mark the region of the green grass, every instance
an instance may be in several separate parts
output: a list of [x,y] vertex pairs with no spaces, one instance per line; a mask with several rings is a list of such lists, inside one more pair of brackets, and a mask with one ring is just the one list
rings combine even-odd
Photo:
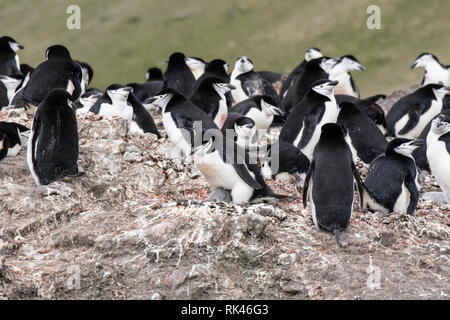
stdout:
[[[95,73],[92,85],[101,88],[115,82],[122,83],[142,81],[147,68],[153,66],[165,68],[165,60],[173,51],[181,51],[188,55],[202,57],[206,59],[222,58],[231,63],[239,56],[246,55],[253,59],[256,70],[269,70],[287,73],[301,60],[307,47],[318,46],[326,55],[333,56],[353,53],[367,68],[367,72],[354,72],[354,76],[363,96],[379,93],[388,93],[420,82],[424,70],[409,70],[409,66],[419,53],[429,51],[437,55],[443,63],[450,64],[450,1],[390,0],[378,1],[352,0],[339,1],[259,0],[224,0],[220,1],[204,0],[113,0],[105,1],[43,0],[39,1],[23,0],[0,0],[0,28],[3,33],[11,36],[27,47],[20,53],[21,61],[35,66],[44,59],[44,52],[49,45],[60,43],[66,45],[76,59],[90,63]],[[66,25],[66,7],[77,3],[81,9],[81,30],[67,30]],[[374,3],[381,7],[381,30],[370,30],[366,28],[367,6]]]

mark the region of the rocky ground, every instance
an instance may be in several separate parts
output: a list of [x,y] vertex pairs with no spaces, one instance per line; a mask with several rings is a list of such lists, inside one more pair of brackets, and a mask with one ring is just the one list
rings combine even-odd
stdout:
[[[7,158],[0,162],[0,299],[448,299],[450,295],[450,206],[421,200],[414,216],[396,214],[386,215],[359,210],[355,204],[351,225],[343,234],[344,248],[339,248],[331,234],[320,231],[314,226],[309,208],[303,209],[300,189],[294,183],[267,181],[276,191],[299,196],[296,201],[272,201],[238,206],[231,204],[204,201],[211,190],[206,181],[195,173],[189,163],[163,159],[169,143],[150,134],[143,136],[128,135],[126,122],[118,119],[106,120],[94,115],[78,116],[80,147],[79,165],[86,175],[36,188],[27,167],[25,147],[16,158]],[[2,111],[0,120],[14,121],[29,125],[32,117],[20,111]],[[421,191],[439,191],[438,186],[432,177],[426,177]],[[362,174],[367,169],[360,163]],[[399,98],[393,95],[391,102]]]

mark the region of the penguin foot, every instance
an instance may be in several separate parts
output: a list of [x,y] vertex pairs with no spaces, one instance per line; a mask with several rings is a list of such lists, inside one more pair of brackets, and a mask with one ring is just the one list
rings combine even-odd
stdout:
[[228,203],[230,203],[232,200],[230,191],[222,188],[215,188],[210,194],[208,198],[207,197],[207,201],[222,201]]

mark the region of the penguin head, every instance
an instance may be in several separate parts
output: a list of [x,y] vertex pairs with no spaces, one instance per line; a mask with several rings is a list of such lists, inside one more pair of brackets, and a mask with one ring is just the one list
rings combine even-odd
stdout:
[[185,60],[185,56],[183,53],[179,52],[174,52],[176,53],[172,53],[167,61],[170,64],[186,64]]
[[0,80],[8,91],[11,90],[15,90],[20,83],[22,82],[23,78],[22,76],[16,75],[12,76],[0,75]]
[[333,68],[336,64],[338,62],[338,58],[323,57],[319,57],[321,58],[314,59],[309,62],[311,62],[318,63],[319,67],[324,71],[329,74],[331,73]]
[[186,57],[185,60],[185,62],[188,67],[195,76],[195,74],[199,75],[203,74],[205,71],[206,66],[207,64],[203,59],[196,57]]
[[279,116],[283,116],[286,114],[285,113],[282,109],[277,106],[277,101],[276,103],[275,99],[270,96],[266,95],[260,97],[260,106],[262,111],[268,116],[273,116],[277,115]]
[[206,65],[205,72],[210,73],[219,73],[224,72],[221,70],[225,70],[225,74],[227,72],[229,68],[229,64],[224,61],[225,60],[219,59],[215,59],[211,61]]
[[221,80],[219,79],[218,79],[213,82],[213,86],[216,91],[219,95],[224,95],[229,92],[235,89],[236,89],[236,87],[230,84],[223,82],[217,82]]
[[170,100],[175,96],[182,96],[179,92],[172,88],[168,88],[163,90],[159,93],[159,94],[152,97],[148,98],[143,102],[146,104],[152,104],[162,109],[163,113]]
[[234,130],[236,133],[238,137],[251,138],[255,135],[256,131],[256,128],[254,120],[248,117],[242,116],[244,117],[238,118],[234,124]]
[[431,129],[436,135],[441,136],[450,132],[450,115],[440,114],[432,121]]
[[437,100],[442,100],[450,91],[450,87],[446,87],[441,84],[429,84],[425,86],[424,85],[423,89],[432,91]]
[[122,102],[127,100],[130,93],[133,92],[133,88],[128,86],[126,86],[119,84],[111,84],[106,90],[106,92],[113,102],[114,101],[122,101]]
[[322,52],[317,48],[307,48],[305,52],[305,61],[310,61],[310,60],[319,58],[323,56]]
[[439,62],[438,58],[434,55],[430,53],[422,53],[417,57],[415,61],[411,64],[410,69],[415,69],[420,67],[425,68],[431,63],[438,62]]
[[195,158],[204,156],[215,151],[215,137],[213,136],[208,140],[203,142],[202,144],[191,149],[191,155],[195,156],[193,157]]
[[334,93],[334,89],[339,82],[335,80],[335,81],[330,80],[326,79],[322,79],[313,83],[311,90],[315,91],[321,95],[328,97],[332,96]]
[[72,107],[73,103],[71,100],[71,94],[65,90],[60,88],[56,89],[54,89],[49,92],[44,100],[46,104],[48,104],[56,106],[67,106]]
[[156,67],[152,67],[147,70],[147,72],[145,76],[146,81],[153,81],[157,80],[158,81],[162,81],[163,79],[163,75],[161,69],[160,69]]
[[0,49],[7,51],[5,50],[11,51],[14,53],[22,49],[24,49],[24,46],[20,44],[15,40],[12,38],[8,36],[4,36],[0,38]]
[[47,60],[54,59],[71,59],[71,56],[69,51],[65,46],[61,45],[54,45],[49,47],[48,47],[46,51],[46,58]]
[[254,66],[252,60],[245,56],[241,56],[236,60],[234,70],[235,71],[240,74],[242,74],[253,70]]
[[386,150],[386,154],[389,154],[393,152],[404,156],[411,157],[412,152],[424,144],[424,140],[418,139],[394,138],[396,139],[394,139],[388,143]]
[[332,73],[337,75],[340,74],[348,73],[356,70],[365,71],[365,68],[354,56],[350,55],[346,55],[336,59],[338,60],[336,62],[333,66],[332,69]]
[[335,123],[327,123],[323,125],[321,129],[321,136],[327,135],[325,136],[340,137],[345,137],[347,134],[347,129]]

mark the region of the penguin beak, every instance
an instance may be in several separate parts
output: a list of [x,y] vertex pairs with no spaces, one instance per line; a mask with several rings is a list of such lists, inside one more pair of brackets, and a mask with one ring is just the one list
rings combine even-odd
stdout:
[[414,61],[413,64],[410,65],[410,68],[411,70],[416,68],[418,64],[418,61]]
[[364,71],[366,71],[366,69],[363,65],[359,64],[357,64],[357,70]]
[[227,84],[227,86],[230,90],[234,90],[237,88],[233,85],[229,84]]
[[424,140],[420,139],[418,139],[414,140],[411,144],[411,146],[418,147],[423,146],[425,144]]
[[285,116],[285,113],[281,108],[275,107],[272,109],[275,114],[280,116],[283,117]]
[[339,83],[339,81],[335,80],[336,81],[332,81],[327,84],[328,85],[326,86],[331,88],[337,86]]
[[147,98],[144,102],[146,104],[151,104],[157,100],[157,98],[158,97],[155,96]]
[[131,93],[135,90],[131,87],[124,87],[122,90],[129,93]]
[[18,47],[20,50],[26,48],[24,46],[18,43],[17,42]]

